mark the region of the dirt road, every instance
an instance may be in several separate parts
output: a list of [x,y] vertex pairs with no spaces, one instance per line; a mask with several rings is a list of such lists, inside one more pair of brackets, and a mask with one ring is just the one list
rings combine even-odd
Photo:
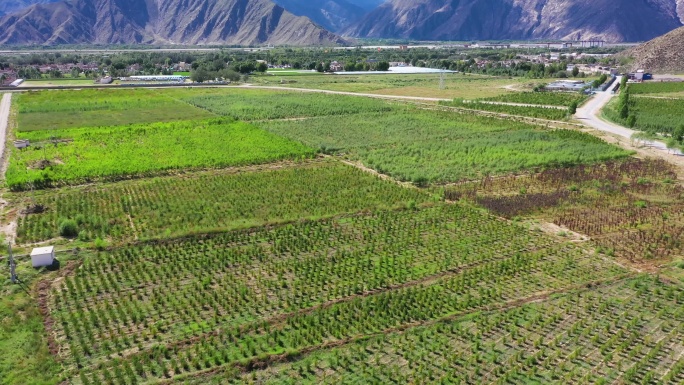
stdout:
[[341,95],[358,96],[383,99],[407,100],[435,102],[444,101],[452,101],[453,99],[407,96],[385,95],[379,94],[363,93],[315,89],[273,86],[259,86],[248,84],[247,85],[235,86],[225,86],[225,88],[239,88],[260,89],[304,92],[329,94],[336,95]]
[[[608,91],[603,92],[598,92],[581,107],[577,111],[575,117],[582,123],[598,130],[620,136],[629,140],[636,131],[604,120],[600,117],[602,108],[606,106],[615,95]],[[655,149],[681,155],[681,152],[668,149],[664,142],[656,141],[644,141],[645,144]],[[616,79],[619,84],[621,76]]]
[[0,159],[4,159],[5,148],[10,111],[12,94],[9,93],[5,93],[2,98],[0,102]]

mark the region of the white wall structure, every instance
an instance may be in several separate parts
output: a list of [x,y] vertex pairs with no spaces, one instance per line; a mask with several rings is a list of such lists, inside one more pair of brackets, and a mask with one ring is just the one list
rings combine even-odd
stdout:
[[34,248],[31,253],[31,258],[33,267],[37,267],[50,266],[53,264],[55,257],[54,246],[50,246],[46,247]]

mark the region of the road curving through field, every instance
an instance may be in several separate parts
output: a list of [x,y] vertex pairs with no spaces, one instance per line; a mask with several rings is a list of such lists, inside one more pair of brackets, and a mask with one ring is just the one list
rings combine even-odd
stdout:
[[[627,139],[631,139],[632,135],[639,131],[634,130],[603,120],[600,116],[602,110],[616,94],[614,94],[610,91],[598,92],[582,106],[578,108],[575,116],[579,121],[600,131],[607,132]],[[644,143],[655,149],[678,155],[683,155],[681,151],[677,150],[668,149],[665,143],[658,141],[646,141]],[[616,82],[620,83],[621,77],[617,77]]]

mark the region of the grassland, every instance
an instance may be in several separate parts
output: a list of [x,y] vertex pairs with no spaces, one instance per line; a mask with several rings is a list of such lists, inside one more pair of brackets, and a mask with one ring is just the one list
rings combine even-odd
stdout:
[[412,190],[402,189],[392,182],[382,181],[369,174],[335,162],[315,161],[309,162],[257,167],[253,169],[239,169],[185,175],[181,177],[164,177],[99,186],[88,186],[76,189],[48,190],[36,196],[35,203],[46,207],[43,213],[27,215],[20,220],[18,234],[20,243],[44,240],[59,236],[59,225],[65,220],[74,220],[78,225],[79,237],[86,241],[99,237],[117,241],[166,237],[234,229],[301,219],[314,219],[349,212],[407,206],[426,202],[430,197]]
[[157,90],[145,89],[105,89],[89,90],[74,90],[29,92],[18,94],[14,102],[18,107],[18,131],[54,130],[77,127],[114,126],[138,123],[150,123],[211,118],[215,116],[207,111],[174,99]]
[[469,179],[476,179],[488,174],[500,174],[538,167],[587,163],[623,157],[629,154],[587,134],[564,130],[549,130],[527,124],[452,112],[427,111],[408,107],[391,114],[363,114],[309,119],[300,121],[276,122],[265,122],[259,125],[274,133],[332,153],[344,153],[351,159],[360,161],[367,166],[404,181],[443,183]]
[[252,125],[225,118],[201,121],[142,124],[116,127],[90,127],[44,131],[19,132],[17,138],[31,140],[32,146],[14,153],[5,178],[10,189],[26,189],[29,182],[39,188],[57,185],[86,183],[95,180],[115,180],[131,176],[150,175],[173,170],[228,167],[271,162],[286,159],[311,158],[315,152],[302,145],[274,135]]

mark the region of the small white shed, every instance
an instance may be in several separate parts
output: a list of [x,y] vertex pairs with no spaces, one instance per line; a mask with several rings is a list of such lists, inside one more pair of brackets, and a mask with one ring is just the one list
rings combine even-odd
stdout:
[[55,257],[54,246],[48,246],[46,247],[34,248],[31,253],[31,258],[33,266],[34,267],[50,266],[53,264]]

